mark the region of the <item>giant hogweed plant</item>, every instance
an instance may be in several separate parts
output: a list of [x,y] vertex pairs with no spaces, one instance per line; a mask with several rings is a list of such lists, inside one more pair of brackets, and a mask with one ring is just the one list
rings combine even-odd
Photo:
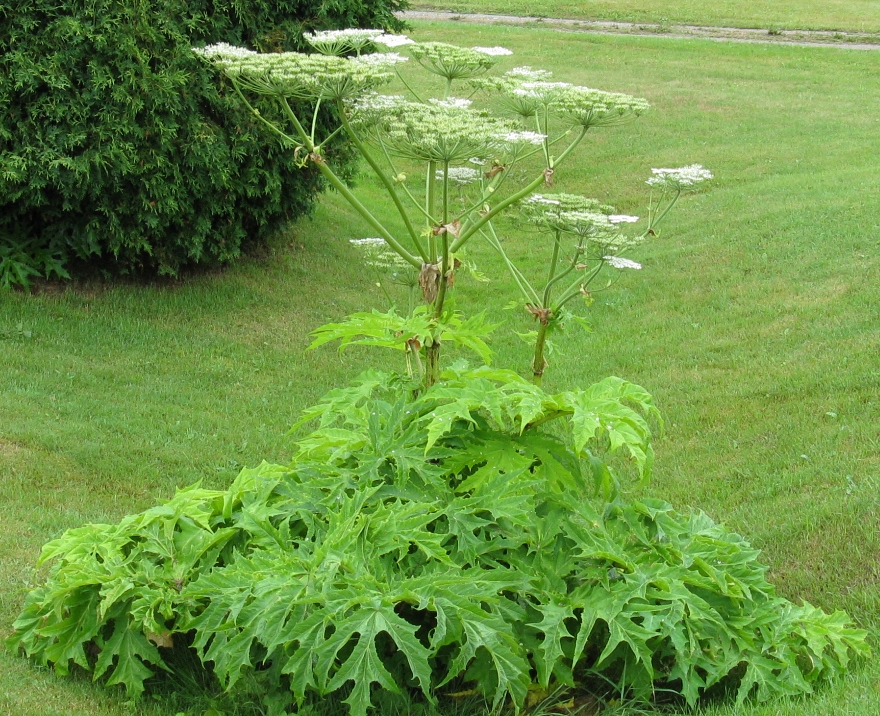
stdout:
[[[363,343],[403,350],[410,370],[404,375],[367,373],[350,387],[331,391],[299,424],[318,424],[300,440],[292,464],[244,470],[227,491],[184,488],[168,503],[110,525],[89,525],[71,530],[45,546],[40,560],[53,563],[46,584],[30,592],[9,643],[62,674],[76,666],[138,695],[159,672],[175,668],[174,650],[192,648],[226,691],[258,694],[269,714],[293,713],[315,698],[342,698],[354,716],[366,715],[379,689],[433,706],[447,693],[483,693],[492,709],[520,711],[559,689],[606,689],[642,700],[670,691],[692,704],[709,689],[735,689],[738,699],[804,693],[868,653],[865,632],[849,626],[847,615],[792,604],[776,595],[750,545],[701,514],[683,516],[661,501],[625,499],[627,481],[647,482],[654,462],[650,425],[660,418],[646,390],[618,378],[553,395],[541,389],[547,335],[605,267],[636,268],[621,252],[653,232],[683,190],[710,176],[699,166],[653,171],[647,229],[630,239],[620,229],[635,221],[592,199],[536,189],[552,183],[558,166],[593,126],[618,123],[647,109],[644,100],[551,82],[547,74],[523,67],[491,80],[485,76],[500,48],[463,49],[437,43],[406,44],[417,63],[444,78],[445,95],[432,101],[374,94],[404,60],[400,55],[365,51],[407,41],[371,30],[317,34],[311,42],[329,55],[264,54],[218,45],[201,52],[222,68],[245,103],[250,92],[275,96],[290,121],[286,129],[269,123],[297,162],[314,164],[368,221],[381,240],[364,241],[368,263],[394,259],[423,300],[406,312],[362,313],[318,330],[315,342]],[[440,366],[440,344],[459,344],[489,361],[488,325],[481,316],[464,317],[449,301],[464,246],[479,235],[497,250],[538,322],[531,381],[507,370]],[[345,131],[384,185],[400,219],[401,234],[386,228],[334,173],[313,120],[295,115],[290,99],[336,104]],[[492,220],[506,209],[549,238],[548,268],[544,282],[526,276],[508,256]],[[498,119],[449,94],[454,81],[491,94],[518,119]],[[511,166],[539,159],[537,175],[523,186],[512,186]],[[421,167],[419,187],[412,186],[413,167]]]
[[137,695],[155,672],[172,668],[171,651],[191,645],[225,690],[259,694],[267,714],[290,714],[316,698],[343,698],[353,716],[365,716],[380,688],[431,705],[448,693],[481,692],[494,710],[520,710],[561,688],[604,688],[645,700],[670,690],[692,704],[710,687],[735,689],[738,699],[810,692],[817,681],[841,674],[853,657],[866,655],[865,632],[850,627],[846,616],[778,598],[751,546],[701,514],[681,515],[660,500],[620,500],[614,455],[629,456],[636,477],[647,478],[651,463],[649,418],[657,412],[645,390],[612,377],[585,390],[552,395],[507,370],[449,370],[427,391],[405,378],[371,372],[348,388],[334,390],[301,421],[318,421],[289,466],[265,465],[243,471],[227,491],[184,488],[171,501],[113,525],[89,525],[71,530],[45,546],[41,560],[55,562],[45,585],[31,592],[9,643],[64,674],[75,664]]
[[[469,242],[480,236],[496,249],[522,295],[522,303],[539,324],[533,335],[532,379],[539,384],[546,365],[546,334],[561,325],[573,298],[591,295],[588,288],[605,268],[622,269],[639,267],[621,254],[652,233],[683,191],[712,175],[700,166],[655,170],[647,220],[640,234],[627,237],[621,229],[638,218],[614,213],[614,208],[583,197],[535,193],[540,187],[552,187],[559,169],[592,128],[616,125],[636,118],[650,107],[645,99],[552,81],[550,72],[520,66],[500,76],[487,76],[499,56],[512,53],[500,47],[464,48],[437,42],[415,43],[403,36],[384,34],[377,30],[343,30],[306,36],[320,54],[283,53],[265,54],[218,44],[196,50],[224,73],[244,103],[288,146],[298,162],[316,166],[332,186],[360,213],[377,236],[361,246],[389,254],[404,282],[421,290],[421,304],[402,315],[397,311],[361,313],[316,331],[315,346],[332,341],[390,346],[406,352],[408,367],[423,374],[425,387],[433,384],[439,376],[441,343],[459,344],[488,356],[484,340],[493,327],[476,315],[465,320],[450,302],[456,271],[467,265],[463,255]],[[344,133],[361,154],[395,209],[395,224],[384,223],[335,173],[323,147],[337,133]],[[507,253],[494,220],[506,212],[520,216],[519,225],[542,228],[548,235],[547,276],[543,284],[528,279]],[[404,68],[415,65],[443,80],[441,97],[421,97]],[[254,95],[268,96],[277,101],[288,123],[283,126],[262,117],[247,97]],[[336,105],[341,124],[324,136],[316,136],[318,110],[328,102]],[[380,95],[377,90],[396,79],[409,95]],[[303,101],[314,109],[311,117],[296,113]],[[401,52],[374,52],[378,48],[396,48]]]

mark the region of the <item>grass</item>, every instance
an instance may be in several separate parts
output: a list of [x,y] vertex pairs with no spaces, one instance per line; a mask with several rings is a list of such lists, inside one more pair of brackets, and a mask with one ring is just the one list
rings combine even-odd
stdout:
[[[571,334],[547,375],[549,389],[583,385],[613,372],[651,389],[667,420],[650,494],[705,511],[748,536],[763,552],[782,594],[830,608],[847,608],[865,627],[880,628],[880,515],[880,432],[880,243],[876,157],[880,151],[880,99],[866,84],[880,70],[880,55],[827,48],[774,47],[644,38],[591,37],[512,28],[483,28],[453,24],[418,24],[414,36],[471,45],[502,44],[517,52],[507,63],[556,68],[557,78],[647,97],[655,110],[629,127],[596,131],[577,160],[559,170],[559,190],[578,190],[639,214],[649,167],[701,162],[718,177],[708,189],[683,199],[661,235],[633,255],[646,266],[600,294],[588,313],[594,332]],[[388,364],[381,352],[303,352],[311,328],[384,300],[345,239],[374,234],[332,194],[311,221],[303,221],[265,253],[228,269],[167,283],[91,283],[0,297],[0,635],[5,635],[27,588],[40,580],[33,566],[41,545],[64,529],[91,521],[113,521],[171,495],[174,487],[201,480],[208,486],[225,486],[241,466],[286,459],[292,448],[286,431],[301,408],[368,365]],[[174,714],[168,703],[130,705],[116,692],[93,687],[84,678],[62,679],[0,652],[0,712],[14,716]],[[710,715],[879,714],[880,666],[876,661],[814,698],[762,707],[709,707]],[[486,305],[512,328],[528,330],[528,319],[499,310],[513,290],[485,248],[474,246],[472,256],[494,279],[488,286],[461,281],[461,306]],[[502,331],[494,344],[500,365],[527,369],[527,349]],[[513,237],[510,245],[526,257],[535,247]],[[380,196],[366,180],[362,187],[373,206]]]
[[847,31],[869,33],[880,32],[880,6],[871,0],[751,0],[744,2],[737,0],[718,0],[711,2],[696,0],[589,0],[575,2],[571,0],[412,0],[413,10],[440,10],[467,13],[484,13],[539,17],[655,24],[665,26],[672,24],[686,24],[704,26],[766,29],[771,32],[787,29]]

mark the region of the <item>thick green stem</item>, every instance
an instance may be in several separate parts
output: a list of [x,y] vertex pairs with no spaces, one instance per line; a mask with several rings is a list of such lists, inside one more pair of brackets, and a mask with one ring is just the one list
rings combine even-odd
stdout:
[[314,107],[311,128],[311,133],[310,137],[312,142],[315,143],[315,137],[317,122],[319,111],[321,104],[321,97],[316,102]]
[[[425,214],[428,219],[428,228],[433,229],[430,217],[434,216],[435,192],[435,182],[436,162],[429,160],[427,169],[425,197]],[[436,240],[431,233],[429,253],[429,263],[437,263],[437,257]]]
[[519,269],[509,258],[503,248],[491,222],[488,226],[491,235],[484,233],[489,243],[501,256],[518,287],[522,293],[527,304],[538,305],[540,301],[537,293]]
[[295,139],[281,130],[272,123],[265,119],[262,115],[247,99],[242,92],[236,80],[232,77],[229,77],[238,96],[251,113],[272,131],[291,144],[297,146]]
[[438,339],[430,346],[426,347],[425,378],[425,388],[428,389],[439,380],[440,372],[440,344]]
[[546,336],[548,328],[548,323],[539,322],[538,334],[536,339],[534,356],[532,369],[533,373],[532,381],[536,386],[541,386],[544,371],[547,365],[544,355],[546,342]]
[[438,293],[434,305],[434,313],[435,319],[439,319],[442,314],[448,283],[449,263],[449,231],[447,227],[449,222],[449,163],[444,161],[443,170],[442,199],[442,220],[443,224],[440,229],[441,248],[440,265],[441,263]]
[[582,294],[582,289],[590,284],[594,280],[601,270],[604,264],[600,264],[584,279],[575,281],[563,292],[562,297],[558,299],[552,307],[552,310],[557,311],[561,309],[567,302],[578,295]]
[[[512,204],[530,194],[540,186],[545,180],[543,173],[521,190],[511,195],[489,210],[485,215],[462,231],[459,237],[451,246],[451,251],[456,252],[475,233],[496,216]],[[565,159],[576,147],[582,141],[588,129],[584,126],[578,135],[554,162],[551,158],[551,164],[556,165]]]
[[560,248],[560,233],[557,229],[554,233],[554,245],[548,275],[547,283],[545,287],[543,298],[543,307],[549,307],[550,294],[554,279]]
[[364,157],[382,183],[395,206],[416,248],[423,260],[427,260],[427,255],[420,243],[418,234],[412,225],[411,221],[397,193],[396,188],[378,163],[373,157],[364,144],[356,134],[348,121],[343,103],[340,99],[336,105],[341,118],[342,124],[347,134],[358,150]]
[[[391,247],[405,260],[416,268],[421,268],[421,260],[406,250],[360,201],[345,184],[329,167],[321,157],[316,155],[313,159],[314,163],[322,174],[328,181]],[[292,110],[285,97],[280,97],[281,103],[288,117],[300,136],[306,149],[314,155],[315,146]]]
[[[433,225],[434,219],[430,215],[426,214],[425,209],[421,202],[415,198],[406,186],[405,183],[401,183],[400,187],[417,211],[424,215],[430,225]],[[389,166],[395,175],[400,173],[397,168],[387,148],[382,140],[381,136],[377,136],[377,139]]]
[[[654,216],[653,212],[649,212],[649,225],[647,231],[651,231],[656,225],[660,223],[667,213],[670,211],[677,201],[681,194],[681,188],[679,188],[675,196],[659,216]],[[663,197],[662,193],[658,203],[658,209]]]

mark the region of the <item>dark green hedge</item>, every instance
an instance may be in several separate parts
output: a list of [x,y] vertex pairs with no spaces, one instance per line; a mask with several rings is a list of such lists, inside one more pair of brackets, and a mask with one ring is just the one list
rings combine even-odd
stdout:
[[[72,259],[88,260],[118,273],[144,270],[175,274],[183,265],[220,263],[235,258],[247,244],[260,241],[281,224],[308,211],[322,182],[315,171],[295,168],[287,151],[243,110],[215,72],[191,53],[190,47],[223,41],[268,51],[301,49],[303,31],[354,26],[400,29],[393,14],[406,0],[231,0],[61,0],[0,0],[0,245],[25,245]],[[338,162],[350,161],[350,153],[338,146],[335,153]]]

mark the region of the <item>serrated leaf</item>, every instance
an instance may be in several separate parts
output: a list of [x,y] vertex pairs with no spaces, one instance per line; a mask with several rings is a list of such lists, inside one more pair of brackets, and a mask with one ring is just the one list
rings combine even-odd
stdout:
[[143,682],[155,673],[146,665],[146,661],[157,667],[166,668],[157,648],[141,633],[130,628],[125,619],[117,618],[111,637],[101,644],[101,651],[95,666],[94,679],[98,679],[112,667],[112,671],[107,682],[108,685],[123,684],[129,697],[138,697],[144,690]]
[[562,646],[562,640],[573,638],[565,624],[566,620],[574,617],[573,611],[569,605],[552,602],[542,604],[536,604],[535,608],[544,618],[532,626],[544,635],[536,656],[536,664],[538,672],[538,683],[545,688],[547,688],[557,662],[565,655]]

